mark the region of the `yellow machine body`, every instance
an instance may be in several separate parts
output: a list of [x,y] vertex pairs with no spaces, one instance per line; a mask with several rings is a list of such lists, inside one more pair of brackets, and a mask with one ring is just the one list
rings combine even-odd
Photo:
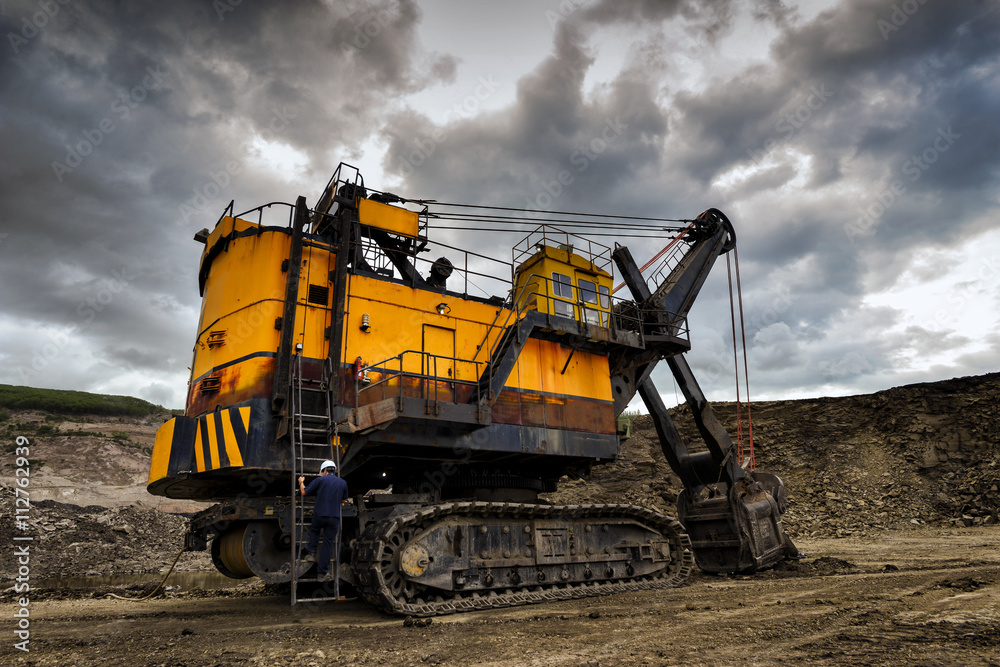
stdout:
[[[183,497],[207,497],[238,491],[251,470],[286,471],[290,461],[274,442],[280,431],[268,412],[282,327],[293,326],[296,348],[303,359],[320,361],[329,357],[332,327],[342,327],[343,359],[339,373],[341,405],[358,412],[353,421],[384,418],[364,412],[367,405],[382,408],[387,401],[402,398],[431,398],[438,403],[466,405],[477,401],[478,385],[503,328],[531,310],[574,319],[600,328],[608,326],[611,276],[569,249],[545,245],[517,268],[514,289],[521,295],[517,310],[443,290],[409,285],[382,276],[348,272],[344,312],[332,312],[333,281],[338,249],[318,238],[306,238],[303,246],[294,322],[283,322],[291,235],[287,230],[225,215],[207,237],[201,263],[202,306],[194,352],[185,415],[166,423],[157,435],[149,479],[150,492]],[[597,451],[592,443],[571,447],[564,453],[609,458],[618,453],[607,355],[577,349],[557,335],[552,340],[528,339],[500,393],[489,407],[486,425],[514,427],[502,437],[503,449],[559,455],[564,444],[558,434],[571,431],[605,436]],[[365,225],[404,237],[417,236],[417,215],[401,208],[362,199],[358,216]],[[454,428],[429,429],[418,447],[455,447]],[[352,445],[371,445],[350,435],[351,417],[340,440],[343,456],[350,456]],[[524,438],[519,428],[544,429],[547,435]],[[476,441],[487,451],[491,444],[463,433],[458,439]],[[394,441],[392,424],[387,426],[387,441]],[[365,368],[364,378],[356,378],[356,368]],[[235,474],[230,485],[225,474]]]

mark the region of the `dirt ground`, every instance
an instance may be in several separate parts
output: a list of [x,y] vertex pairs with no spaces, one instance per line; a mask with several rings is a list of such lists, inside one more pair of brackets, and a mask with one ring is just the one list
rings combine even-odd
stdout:
[[[788,491],[787,532],[808,557],[753,576],[711,576],[696,571],[682,588],[433,618],[429,624],[388,617],[359,601],[290,607],[288,589],[251,582],[231,589],[178,591],[174,582],[211,567],[207,552],[183,553],[166,591],[145,602],[107,598],[108,593],[136,597],[154,587],[81,589],[39,589],[45,577],[165,572],[181,546],[186,518],[169,512],[191,512],[199,506],[149,502],[144,490],[148,453],[159,420],[133,421],[14,412],[0,428],[7,446],[22,434],[32,441],[30,653],[15,649],[19,595],[11,585],[18,571],[14,537],[25,533],[14,524],[13,456],[0,463],[0,637],[0,665],[295,665],[770,665],[1000,665],[1000,373],[896,388],[865,396],[756,403],[753,410],[759,469],[781,475]],[[638,417],[617,461],[596,467],[586,479],[561,479],[559,490],[541,500],[556,503],[625,502],[673,514],[679,481],[666,464],[649,417]],[[733,434],[736,411],[733,404],[716,404],[717,413]],[[689,444],[699,440],[689,416],[674,414]]]
[[[386,616],[357,600],[290,608],[288,597],[257,584],[227,592],[172,593],[143,602],[102,599],[39,599],[31,601],[31,653],[12,650],[11,632],[0,654],[2,664],[143,666],[230,665],[646,665],[1000,665],[1000,526],[929,530],[925,528],[888,532],[873,539],[845,538],[801,539],[799,545],[810,557],[755,576],[711,576],[697,573],[680,589],[628,594],[434,618],[428,626]],[[15,606],[8,597],[0,607],[0,616],[11,625]]]

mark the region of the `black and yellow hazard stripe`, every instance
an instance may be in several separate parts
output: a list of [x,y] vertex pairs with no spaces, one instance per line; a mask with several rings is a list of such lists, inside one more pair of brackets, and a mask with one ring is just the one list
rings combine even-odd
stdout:
[[240,447],[246,444],[251,407],[239,407],[210,413],[199,418],[196,430],[194,448],[197,473],[223,468],[244,466]]
[[251,415],[251,406],[244,406],[219,410],[198,418],[176,417],[163,424],[157,432],[150,469],[149,484],[194,468],[191,472],[203,472],[227,468],[242,467],[248,451],[248,437]]

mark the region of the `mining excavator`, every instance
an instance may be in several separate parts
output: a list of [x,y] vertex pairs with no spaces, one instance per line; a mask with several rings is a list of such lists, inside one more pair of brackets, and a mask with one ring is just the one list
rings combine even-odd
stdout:
[[[341,163],[312,209],[301,196],[295,203],[271,203],[235,215],[232,202],[213,228],[194,235],[204,245],[198,277],[202,303],[185,411],[158,429],[147,490],[159,496],[217,502],[191,518],[185,542],[189,549],[210,549],[216,568],[231,577],[290,583],[292,604],[337,598],[344,583],[386,613],[423,616],[681,585],[695,565],[711,573],[753,573],[798,553],[781,527],[786,495],[780,478],[747,467],[714,414],[683,355],[690,347],[686,317],[716,259],[735,248],[735,231],[725,214],[713,208],[662,232],[673,240],[663,260],[645,277],[626,246],[605,247],[590,236],[563,229],[615,221],[623,216],[546,217],[545,213],[412,200],[366,187],[358,169]],[[666,459],[683,483],[675,517],[625,504],[554,505],[538,499],[564,476],[582,476],[619,456],[621,439],[616,420],[638,393],[652,416]],[[300,558],[313,506],[296,492],[298,475],[314,476],[322,460],[334,460],[352,495],[343,509],[332,582],[322,583]],[[486,230],[500,220],[535,226],[506,261],[432,240],[431,231],[448,219]],[[650,377],[656,364],[665,360],[683,393],[705,444],[682,440]],[[469,290],[486,280],[502,281],[504,296],[476,296]],[[616,298],[613,284],[616,267],[632,298]]]

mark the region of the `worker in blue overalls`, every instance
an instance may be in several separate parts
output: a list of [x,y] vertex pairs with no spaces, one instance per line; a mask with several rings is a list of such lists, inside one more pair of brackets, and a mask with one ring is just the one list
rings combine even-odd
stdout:
[[[307,550],[307,554],[304,559],[305,563],[317,562],[317,579],[326,580],[330,578],[330,567],[341,518],[341,505],[348,497],[347,483],[336,474],[336,464],[330,460],[325,460],[320,467],[320,476],[316,478],[306,488],[305,477],[298,477],[300,492],[303,496],[316,495]],[[322,533],[322,543],[317,561],[316,550]]]

